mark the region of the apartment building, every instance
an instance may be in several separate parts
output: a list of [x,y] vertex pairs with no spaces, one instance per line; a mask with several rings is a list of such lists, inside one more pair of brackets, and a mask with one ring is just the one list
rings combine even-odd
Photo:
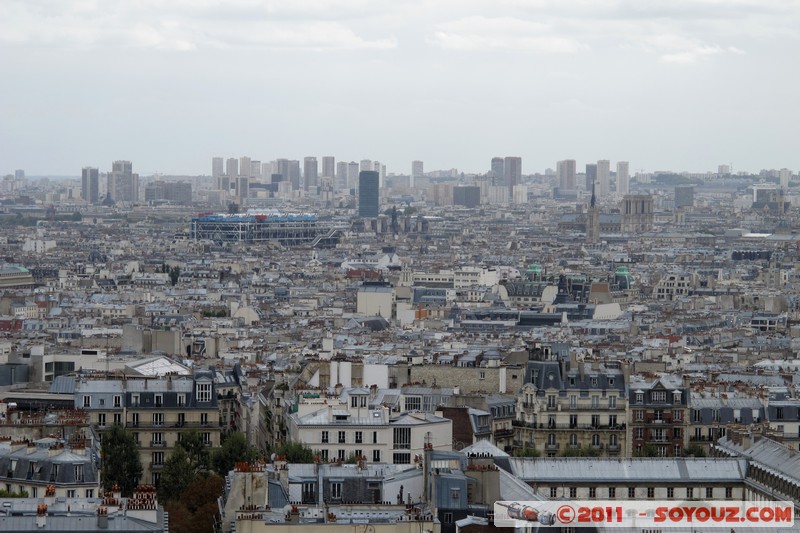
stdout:
[[0,488],[10,493],[26,492],[32,498],[43,497],[47,495],[70,498],[92,498],[100,495],[100,485],[99,466],[82,445],[67,446],[61,441],[49,437],[33,441],[23,440],[12,441],[8,438],[0,438],[0,473],[3,478],[0,482]]
[[536,449],[549,457],[587,454],[610,457],[627,455],[628,446],[626,385],[628,380],[627,367],[614,362],[579,362],[562,358],[558,359],[548,353],[534,352],[527,364],[526,381],[518,398],[515,426],[515,447]]
[[314,450],[323,462],[352,460],[357,457],[364,457],[369,462],[383,462],[395,464],[410,464],[414,461],[418,461],[426,446],[441,450],[452,450],[452,421],[435,414],[423,412],[404,412],[394,413],[387,407],[372,408],[369,404],[370,391],[364,388],[349,390],[348,400],[318,395],[301,396],[286,419],[289,440],[302,443]]
[[690,388],[684,386],[680,377],[666,375],[650,380],[632,379],[629,388],[629,417],[632,453],[638,455],[653,453],[663,457],[680,457],[688,440],[687,430],[688,424]]
[[510,458],[510,464],[514,475],[534,487],[539,495],[552,499],[644,500],[648,499],[669,500],[743,500],[746,493],[745,480],[747,473],[747,463],[736,459],[718,458],[636,458],[632,459],[574,458],[546,459]]
[[743,425],[758,424],[765,421],[765,409],[758,398],[693,397],[690,399],[689,444],[698,444],[707,450],[709,446],[726,436],[729,425]]
[[212,371],[197,371],[193,377],[169,376],[165,378],[149,379],[95,380],[86,379],[77,384],[74,397],[76,409],[88,411],[91,423],[102,439],[102,432],[113,425],[123,425],[132,432],[138,444],[143,471],[142,483],[158,484],[164,463],[178,442],[187,431],[197,430],[208,448],[219,446],[221,430],[219,406]]

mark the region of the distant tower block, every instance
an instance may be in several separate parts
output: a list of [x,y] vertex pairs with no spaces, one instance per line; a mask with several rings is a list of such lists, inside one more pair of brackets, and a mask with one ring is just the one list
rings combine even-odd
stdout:
[[622,218],[621,227],[623,234],[632,234],[653,231],[653,225],[654,216],[653,207],[653,198],[649,195],[627,195],[623,197],[621,208]]

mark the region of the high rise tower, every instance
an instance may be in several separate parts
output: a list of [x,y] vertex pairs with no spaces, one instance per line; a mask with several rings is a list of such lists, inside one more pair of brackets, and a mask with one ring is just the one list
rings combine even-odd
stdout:
[[252,177],[251,172],[252,171],[251,158],[246,156],[241,156],[239,162],[239,176]]
[[424,176],[424,172],[423,161],[415,160],[417,161],[412,161],[411,177],[410,182],[410,187],[414,187],[415,182],[416,178],[420,178]]
[[585,190],[589,191],[593,190],[594,185],[597,178],[597,164],[585,164]]
[[625,195],[629,193],[630,176],[629,175],[629,162],[625,161],[619,161],[617,163],[616,170],[617,194]]
[[114,161],[112,165],[112,170],[107,176],[107,195],[116,202],[136,202],[139,198],[139,175],[132,172],[132,163],[129,161],[123,161]]
[[224,161],[222,157],[212,157],[212,178],[216,179],[223,175],[224,171]]
[[239,176],[238,161],[236,158],[228,158],[226,161],[226,175],[232,180]]
[[309,156],[304,158],[304,166],[303,170],[304,184],[304,189],[307,193],[310,189],[315,190],[318,185],[318,162],[316,157]]
[[379,214],[379,173],[375,171],[361,171],[359,174],[359,189],[358,193],[359,203],[359,216],[367,218],[376,218]]
[[322,177],[335,178],[336,176],[336,162],[334,156],[324,156],[322,159]]
[[513,195],[514,187],[521,184],[521,174],[522,176],[521,167],[522,164],[521,157],[507,156],[504,161],[504,165],[505,183],[509,190],[509,196]]
[[560,190],[575,190],[576,182],[576,160],[564,160],[557,163],[557,177]]
[[99,199],[99,172],[97,168],[91,167],[83,167],[82,172],[82,179],[81,196],[86,201],[93,204],[97,203]]
[[492,185],[499,186],[503,185],[505,180],[504,159],[501,157],[493,157],[491,161],[491,176],[490,176],[493,180]]
[[610,160],[597,160],[597,192],[600,197],[603,198],[607,197],[610,193]]

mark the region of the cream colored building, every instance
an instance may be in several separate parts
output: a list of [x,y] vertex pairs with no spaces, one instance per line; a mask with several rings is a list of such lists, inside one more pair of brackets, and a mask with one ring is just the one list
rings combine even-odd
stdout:
[[369,389],[363,388],[349,391],[349,402],[343,402],[337,397],[301,398],[286,419],[289,440],[302,443],[318,453],[322,462],[345,461],[355,456],[364,456],[368,462],[383,462],[397,464],[409,464],[419,459],[427,443],[437,450],[450,450],[452,446],[452,421],[432,413],[418,412],[392,413],[388,407],[373,409],[369,407]]

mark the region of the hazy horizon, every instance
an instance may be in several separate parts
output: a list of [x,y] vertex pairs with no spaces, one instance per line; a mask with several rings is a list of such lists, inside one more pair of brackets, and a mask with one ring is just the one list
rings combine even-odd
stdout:
[[487,172],[492,156],[521,156],[526,175],[555,167],[558,160],[575,159],[579,166],[602,159],[630,161],[631,174],[638,170],[713,171],[722,163],[753,174],[762,169],[800,169],[796,128],[800,112],[795,92],[799,76],[795,63],[800,43],[800,3],[780,0],[654,0],[646,2],[605,0],[391,1],[386,0],[184,1],[8,0],[0,4],[0,67],[6,75],[0,87],[0,175],[22,168],[29,175],[77,175],[83,165],[108,170],[115,159],[130,160],[139,174],[209,175],[212,157],[248,156],[263,161],[333,155],[342,160],[374,159],[386,164],[388,173],[408,173],[415,158],[425,162],[425,170],[454,168],[467,173]]

